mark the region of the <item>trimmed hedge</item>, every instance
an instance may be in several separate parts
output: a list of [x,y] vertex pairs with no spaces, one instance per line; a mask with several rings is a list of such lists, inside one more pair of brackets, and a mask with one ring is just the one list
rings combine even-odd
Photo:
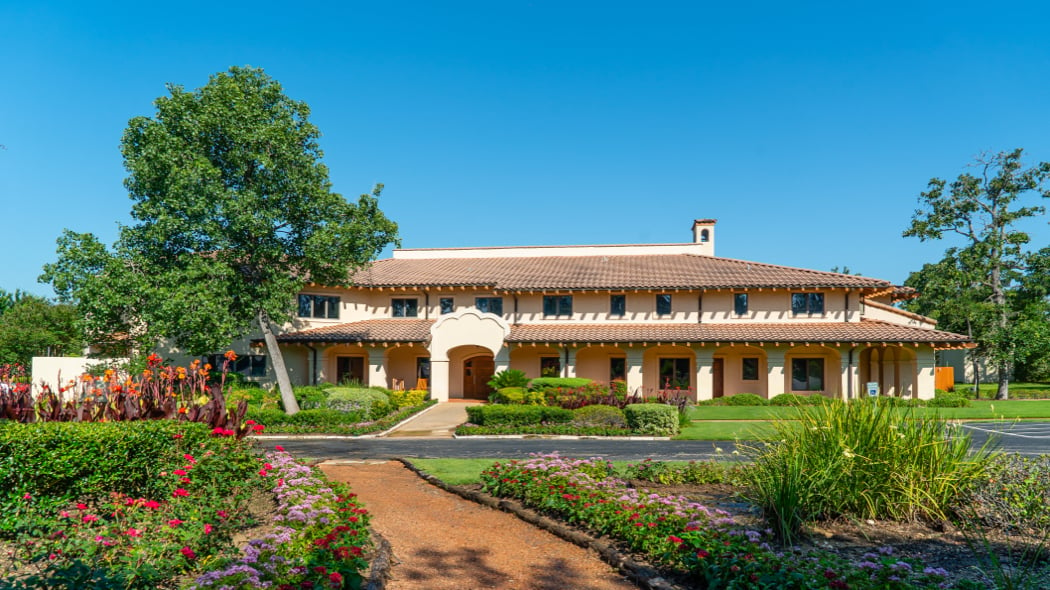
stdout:
[[567,423],[573,419],[573,412],[562,408],[534,405],[485,405],[467,407],[468,418],[470,423],[480,426],[513,425],[519,426],[526,425],[537,425],[545,423]]
[[769,404],[773,406],[787,406],[810,405],[820,405],[825,398],[820,395],[805,395],[785,393],[777,395],[769,400]]
[[630,404],[623,409],[629,428],[641,434],[659,436],[673,436],[679,434],[679,413],[676,407],[664,404],[649,403]]
[[250,406],[247,413],[246,417],[264,425],[271,431],[278,430],[286,426],[335,426],[359,423],[368,419],[367,413],[361,409],[350,411],[343,411],[331,409],[318,409],[302,410],[296,414],[290,415],[279,409],[266,409]]
[[374,420],[385,416],[391,410],[389,395],[382,391],[370,388],[340,388],[329,389],[325,407],[343,412],[352,412],[361,411],[369,418]]
[[562,388],[579,388],[594,382],[593,380],[584,378],[541,377],[533,379],[529,383],[529,388],[533,390],[540,390]]
[[408,407],[412,407],[420,405],[428,398],[429,392],[425,390],[393,390],[389,395],[389,403],[397,410]]
[[546,397],[540,392],[530,391],[522,387],[506,387],[498,390],[489,395],[489,401],[498,404],[507,404],[546,405]]
[[616,407],[603,405],[590,405],[573,410],[574,417],[573,423],[586,427],[600,427],[623,428],[627,428],[627,423],[625,415],[623,411]]
[[741,393],[729,396],[724,398],[724,404],[728,406],[762,406],[769,405],[769,400],[756,394],[750,393]]

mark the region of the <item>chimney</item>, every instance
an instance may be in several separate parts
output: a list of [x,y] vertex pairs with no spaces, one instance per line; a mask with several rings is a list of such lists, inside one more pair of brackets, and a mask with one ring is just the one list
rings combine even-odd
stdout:
[[714,219],[696,219],[693,223],[693,243],[701,246],[700,253],[704,255],[714,256],[714,227],[717,221]]

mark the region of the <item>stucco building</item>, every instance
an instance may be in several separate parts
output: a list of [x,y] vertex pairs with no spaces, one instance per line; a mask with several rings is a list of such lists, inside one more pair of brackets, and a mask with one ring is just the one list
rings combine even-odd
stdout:
[[357,272],[349,289],[311,285],[298,296],[298,319],[278,337],[294,380],[303,383],[352,379],[366,384],[427,386],[435,399],[487,397],[486,383],[494,372],[514,368],[534,377],[549,375],[584,377],[603,382],[623,379],[630,391],[652,392],[669,387],[688,389],[698,400],[746,392],[768,397],[787,392],[854,398],[865,393],[865,383],[878,382],[884,395],[933,397],[935,350],[968,346],[966,336],[936,330],[934,320],[897,309],[892,303],[911,293],[884,280],[715,257],[715,219],[694,221],[691,241],[680,244],[404,249]]

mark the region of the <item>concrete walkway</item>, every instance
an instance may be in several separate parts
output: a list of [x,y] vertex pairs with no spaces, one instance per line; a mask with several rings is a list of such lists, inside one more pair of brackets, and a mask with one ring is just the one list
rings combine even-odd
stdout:
[[438,438],[453,438],[454,431],[457,426],[467,421],[466,407],[473,405],[479,405],[485,402],[472,400],[455,400],[448,402],[440,402],[397,427],[386,436],[391,437]]

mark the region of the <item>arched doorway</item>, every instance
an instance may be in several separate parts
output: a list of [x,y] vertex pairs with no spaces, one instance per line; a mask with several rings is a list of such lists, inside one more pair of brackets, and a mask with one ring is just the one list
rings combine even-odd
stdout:
[[476,399],[487,400],[492,390],[488,385],[495,371],[494,359],[492,355],[483,354],[468,358],[463,363],[463,397],[467,399]]

